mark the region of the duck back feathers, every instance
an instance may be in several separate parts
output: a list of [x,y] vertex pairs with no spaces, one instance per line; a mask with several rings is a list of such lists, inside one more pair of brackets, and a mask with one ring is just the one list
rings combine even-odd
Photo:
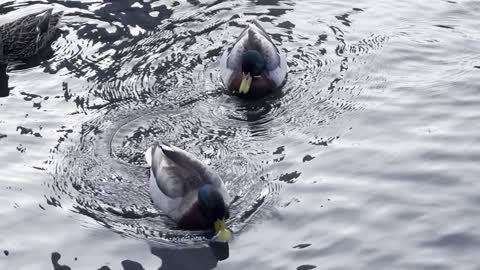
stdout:
[[223,185],[221,178],[211,169],[207,165],[200,161],[193,155],[177,147],[170,145],[157,143],[148,150],[146,156],[147,161],[151,167],[153,175],[157,180],[157,184],[160,190],[165,194],[173,198],[185,196],[191,190],[200,188],[203,184],[211,184],[217,188]]
[[267,78],[273,82],[275,87],[279,87],[285,79],[288,71],[288,68],[285,54],[278,49],[269,35],[257,20],[253,20],[241,33],[232,46],[224,51],[220,61],[221,71],[221,78],[225,85],[229,86],[232,80],[237,74],[242,72],[242,57],[245,52],[249,50],[254,50],[259,52],[263,57],[265,61],[265,73]]
[[14,21],[0,26],[0,38],[3,42],[4,58],[11,60],[26,59],[36,54],[51,43],[57,32],[59,23],[64,12],[52,13],[53,9],[49,9],[44,11],[39,12],[25,16]]

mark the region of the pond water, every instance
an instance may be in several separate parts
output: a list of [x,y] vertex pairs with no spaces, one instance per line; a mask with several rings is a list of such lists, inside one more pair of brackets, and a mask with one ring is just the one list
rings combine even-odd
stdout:
[[[10,63],[8,68],[10,95],[0,99],[0,269],[163,269],[479,269],[480,261],[476,256],[480,242],[480,186],[479,177],[480,143],[480,2],[472,0],[386,1],[300,1],[282,0],[232,1],[171,1],[139,0],[70,1],[56,0],[38,1],[14,0],[0,3],[0,24],[48,8],[65,12],[60,35],[47,51],[27,62]],[[151,203],[148,192],[148,170],[142,154],[153,141],[165,141],[191,151],[219,172],[234,200],[229,224],[234,233],[227,260],[218,261],[205,241],[205,232],[182,232]],[[280,94],[249,102],[225,94],[219,76],[219,57],[250,19],[258,19],[287,56],[290,72]]]

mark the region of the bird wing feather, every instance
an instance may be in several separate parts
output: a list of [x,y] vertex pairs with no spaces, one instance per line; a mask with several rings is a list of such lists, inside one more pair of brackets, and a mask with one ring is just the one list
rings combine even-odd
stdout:
[[217,187],[221,186],[222,182],[219,176],[211,169],[207,165],[200,161],[193,155],[185,151],[174,146],[157,143],[146,152],[146,158],[151,167],[153,175],[159,188],[163,193],[172,198],[182,197],[194,189],[197,189],[204,184],[211,184]]
[[247,50],[257,50],[265,57],[267,71],[271,71],[277,69],[281,64],[280,52],[273,42],[271,38],[265,30],[256,19],[246,28],[244,29],[237,39],[229,54],[228,53],[227,67],[234,70],[241,70],[241,60],[243,52]]

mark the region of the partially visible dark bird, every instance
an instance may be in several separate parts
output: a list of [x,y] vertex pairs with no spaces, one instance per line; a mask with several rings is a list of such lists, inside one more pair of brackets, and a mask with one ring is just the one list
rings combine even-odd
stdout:
[[14,21],[0,26],[0,97],[4,96],[8,96],[9,91],[8,86],[8,76],[5,72],[9,61],[16,60],[22,60],[30,58],[48,46],[52,42],[56,35],[63,12],[52,13],[53,9],[48,9],[43,11],[27,15]]
[[53,8],[36,13],[27,15],[12,22],[0,26],[0,44],[3,43],[3,53],[1,56],[3,61],[16,60],[21,60],[31,57],[49,45],[53,40],[58,29],[58,25],[63,12],[52,13]]

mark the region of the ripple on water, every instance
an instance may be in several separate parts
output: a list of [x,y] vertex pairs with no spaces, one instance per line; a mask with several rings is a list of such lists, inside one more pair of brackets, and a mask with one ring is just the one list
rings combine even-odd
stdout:
[[98,222],[123,234],[135,237],[163,240],[175,243],[182,243],[203,241],[206,232],[189,232],[176,230],[175,225],[152,205],[148,190],[148,170],[143,160],[143,153],[147,147],[157,140],[178,145],[202,158],[220,173],[233,199],[231,207],[231,217],[228,223],[234,232],[239,232],[260,212],[268,210],[278,191],[278,184],[268,183],[268,176],[253,162],[256,156],[247,154],[258,153],[252,146],[250,151],[239,151],[245,144],[235,144],[237,130],[222,130],[221,126],[212,126],[211,122],[202,120],[195,112],[195,106],[189,106],[184,108],[139,110],[135,112],[130,111],[123,114],[116,111],[83,124],[82,133],[77,146],[69,150],[65,161],[58,165],[54,188],[57,194],[64,200],[70,200],[74,212],[91,217]]
[[[71,76],[64,84],[65,100],[72,99],[84,113],[90,112],[97,116],[83,124],[77,146],[61,151],[66,157],[58,164],[52,188],[61,199],[62,205],[70,205],[74,212],[91,217],[99,223],[116,231],[133,237],[158,239],[178,243],[202,241],[205,232],[187,232],[175,230],[175,225],[152,205],[148,192],[148,171],[142,155],[149,145],[158,140],[179,146],[203,159],[220,173],[233,197],[231,227],[238,233],[257,216],[268,213],[273,204],[280,182],[290,184],[297,182],[302,172],[295,171],[274,176],[265,165],[282,161],[285,156],[273,157],[269,140],[281,136],[294,136],[313,145],[326,145],[339,137],[322,138],[322,129],[344,113],[361,109],[362,105],[355,99],[363,92],[370,79],[367,71],[361,71],[372,52],[382,47],[389,37],[372,35],[354,42],[347,41],[345,27],[352,23],[350,19],[357,10],[337,18],[341,25],[323,23],[316,33],[307,35],[295,29],[296,25],[288,20],[278,20],[270,9],[243,18],[237,15],[238,4],[215,2],[172,13],[167,12],[154,24],[148,19],[137,22],[136,32],[129,26],[127,17],[123,23],[111,22],[113,14],[123,16],[122,11],[101,5],[80,14],[87,21],[68,24],[61,40],[54,45],[57,53],[50,62],[49,70]],[[275,95],[255,101],[247,101],[225,95],[219,79],[218,59],[226,43],[232,42],[250,17],[279,26],[272,32],[272,37],[288,55],[289,75],[282,91]],[[142,14],[152,11],[145,7],[134,8],[134,13]],[[181,7],[167,5],[162,8],[180,10]],[[312,156],[305,156],[304,161],[313,160]],[[274,12],[289,12],[290,8]]]

